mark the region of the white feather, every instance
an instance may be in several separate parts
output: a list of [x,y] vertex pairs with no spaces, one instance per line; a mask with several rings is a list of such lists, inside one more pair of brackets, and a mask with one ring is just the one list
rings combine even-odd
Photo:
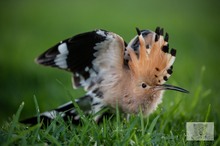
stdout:
[[58,54],[54,60],[55,64],[59,67],[63,69],[65,69],[69,66],[67,66],[67,61],[66,61],[68,53],[69,53],[67,46],[67,44],[65,43],[63,43],[58,46],[58,50],[60,54]]

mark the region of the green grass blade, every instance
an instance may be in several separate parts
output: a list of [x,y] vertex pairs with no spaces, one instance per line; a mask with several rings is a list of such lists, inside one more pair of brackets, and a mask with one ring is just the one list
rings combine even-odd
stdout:
[[141,126],[141,131],[143,137],[145,133],[144,122],[143,111],[142,113],[141,106],[139,110],[140,111],[139,114],[140,114]]
[[37,115],[37,122],[40,123],[40,111],[38,103],[35,95],[34,94],[34,99],[35,107]]
[[151,134],[152,133],[154,128],[156,124],[158,119],[159,119],[160,115],[157,115],[152,122],[148,130],[148,134],[149,132]]
[[121,124],[120,118],[120,114],[118,106],[118,102],[117,101],[116,108],[116,141],[119,142],[120,142],[119,137],[119,136],[120,130],[119,132],[120,128],[120,124]]
[[13,117],[12,123],[9,130],[8,139],[7,137],[8,141],[13,137],[14,136],[12,136],[16,126],[18,123],[21,112],[24,106],[24,102],[23,101],[19,107],[18,111],[16,113]]
[[135,125],[136,126],[139,119],[137,118],[135,118],[134,121],[133,120],[130,124],[129,122],[130,125],[129,125],[127,130],[126,131],[123,143],[126,143],[128,140],[129,142],[129,140],[132,136],[132,134],[131,134],[134,129]]
[[208,120],[208,118],[210,114],[211,108],[211,104],[209,104],[207,112],[205,118],[205,122],[209,121]]
[[214,145],[212,146],[216,146],[220,145],[220,135],[218,135],[218,139],[216,140],[215,141]]
[[53,136],[48,134],[45,136],[52,144],[52,145],[61,146],[61,143],[60,145],[59,140],[56,140],[58,139]]
[[[41,125],[40,122],[40,113],[39,106],[35,95],[34,97],[34,101],[37,114],[37,123]],[[35,130],[34,135],[34,136],[31,143],[34,144],[37,138],[40,140],[39,129],[41,128],[39,127]]]

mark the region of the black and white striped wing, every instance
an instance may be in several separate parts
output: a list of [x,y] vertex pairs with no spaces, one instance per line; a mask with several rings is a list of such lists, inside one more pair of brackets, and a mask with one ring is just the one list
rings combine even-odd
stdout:
[[71,38],[62,41],[49,49],[37,58],[37,63],[62,69],[73,72],[73,84],[75,88],[82,86],[87,90],[90,85],[93,84],[93,79],[90,78],[96,77],[99,72],[105,71],[112,67],[116,69],[121,70],[124,64],[124,55],[125,43],[122,38],[118,35],[114,33],[103,30],[96,30],[94,31],[88,32],[76,35]]
[[[70,121],[73,123],[71,124],[77,125],[81,123],[81,119],[80,115],[77,110],[72,101],[71,101],[62,105],[55,109],[41,113],[40,115],[39,113],[39,117],[37,116],[31,117],[20,121],[20,123],[32,125],[38,124],[38,117],[42,123],[46,126],[52,122],[52,121],[58,117],[62,118],[65,121]],[[75,100],[81,111],[82,110],[84,114],[84,115],[88,115],[92,113],[91,104],[93,97],[89,96],[90,95],[86,95],[84,96],[79,98]],[[102,122],[103,117],[112,117],[113,115],[113,113],[109,110],[106,109],[96,120],[97,123]]]

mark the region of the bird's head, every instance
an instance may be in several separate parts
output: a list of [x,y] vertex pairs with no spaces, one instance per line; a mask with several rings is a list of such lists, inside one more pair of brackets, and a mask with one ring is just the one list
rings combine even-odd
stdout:
[[163,28],[162,30],[158,26],[155,32],[147,30],[139,31],[141,30],[137,29],[138,36],[135,37],[128,45],[127,50],[130,57],[128,64],[131,71],[132,77],[133,90],[137,96],[141,97],[145,96],[145,97],[150,95],[152,97],[158,93],[164,90],[173,90],[181,92],[188,93],[188,91],[182,88],[176,86],[164,84],[166,82],[173,72],[173,64],[175,60],[176,54],[176,49],[169,49],[168,41],[169,37],[167,32],[164,36]]

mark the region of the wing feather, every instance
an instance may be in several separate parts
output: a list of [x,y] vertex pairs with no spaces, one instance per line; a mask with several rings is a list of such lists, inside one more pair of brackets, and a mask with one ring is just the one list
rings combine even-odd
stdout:
[[122,69],[124,65],[124,55],[125,43],[123,39],[118,35],[114,33],[99,29],[96,30],[80,34],[67,39],[60,42],[46,51],[36,59],[36,62],[43,65],[55,67],[69,71],[73,73],[73,82],[74,87],[78,87],[83,86],[86,88],[90,86],[93,81],[97,79],[99,72],[107,72],[110,68],[114,68],[118,70]]

